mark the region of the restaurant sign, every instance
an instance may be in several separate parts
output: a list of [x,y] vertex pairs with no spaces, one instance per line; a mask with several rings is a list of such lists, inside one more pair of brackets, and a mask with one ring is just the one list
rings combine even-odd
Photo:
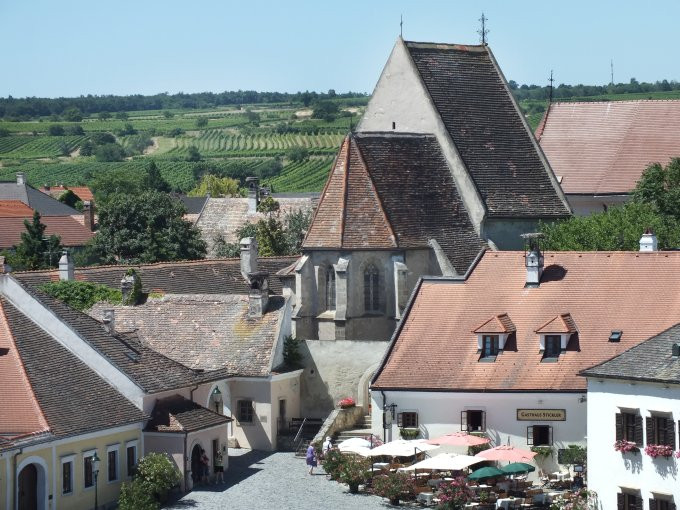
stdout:
[[566,409],[517,409],[517,421],[566,421]]

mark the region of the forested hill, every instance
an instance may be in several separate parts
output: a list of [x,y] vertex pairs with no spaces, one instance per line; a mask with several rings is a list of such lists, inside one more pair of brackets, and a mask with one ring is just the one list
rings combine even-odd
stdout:
[[[654,83],[638,82],[635,78],[631,78],[630,82],[606,85],[572,85],[560,84],[553,89],[553,99],[560,100],[577,99],[581,101],[590,99],[595,100],[604,100],[607,96],[616,95],[639,94],[680,91],[680,82],[673,80],[669,81],[665,79]],[[549,98],[549,86],[525,85],[519,85],[511,79],[509,85],[518,100],[543,100]]]

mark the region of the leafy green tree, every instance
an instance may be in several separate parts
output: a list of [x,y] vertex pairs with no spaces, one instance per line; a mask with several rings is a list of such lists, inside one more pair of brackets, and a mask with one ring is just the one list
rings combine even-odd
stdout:
[[213,241],[213,247],[214,255],[219,258],[227,258],[238,257],[240,254],[240,245],[237,243],[227,243],[223,236],[219,233],[214,236]]
[[312,118],[318,119],[322,119],[330,121],[334,120],[339,111],[339,108],[336,102],[327,100],[317,102],[314,106],[312,114]]
[[197,147],[193,145],[188,148],[188,153],[186,157],[186,161],[193,162],[197,162],[201,160],[201,156],[199,151]]
[[131,123],[125,123],[122,129],[118,131],[118,135],[121,136],[133,135],[137,134],[137,131]]
[[94,151],[94,147],[93,143],[89,140],[85,140],[80,146],[80,153],[79,151],[80,156],[90,156],[92,155]]
[[65,131],[63,126],[59,125],[50,125],[48,129],[48,135],[53,136],[63,136],[65,135]]
[[14,264],[19,266],[14,269],[25,269],[32,270],[50,267],[56,267],[62,249],[59,236],[53,235],[47,237],[45,233],[46,227],[40,220],[41,216],[36,210],[34,212],[32,221],[24,220],[24,224],[26,231],[21,233],[21,243],[15,248],[16,256],[14,260]]
[[196,119],[196,123],[195,123],[197,128],[205,128],[208,124],[208,118],[204,116],[201,116]]
[[122,295],[120,289],[113,289],[105,285],[86,281],[72,280],[74,281],[57,281],[44,284],[40,286],[40,290],[51,296],[64,302],[73,308],[81,311],[89,309],[95,304],[99,302],[106,302],[114,304],[119,304],[122,300]]
[[66,134],[73,136],[81,136],[85,134],[82,126],[80,125],[72,125],[66,127]]
[[81,122],[83,118],[81,111],[77,107],[66,108],[62,114],[64,120],[71,122]]
[[309,151],[304,147],[297,146],[293,147],[287,151],[286,155],[291,162],[298,163],[309,159]]
[[128,113],[124,111],[121,111],[116,113],[115,118],[121,120],[127,120],[129,117]]
[[98,116],[99,120],[106,120],[111,118],[111,113],[107,111],[102,111],[98,113]]
[[61,155],[64,156],[69,156],[70,154],[70,145],[63,141],[58,144],[58,148]]
[[73,208],[77,207],[78,202],[81,202],[80,198],[71,190],[67,190],[59,195],[58,200],[63,203]]
[[115,195],[99,208],[99,230],[93,241],[93,247],[103,260],[110,262],[150,263],[162,261],[199,259],[205,257],[206,246],[198,229],[183,219],[186,209],[180,201],[164,193],[146,192],[136,196],[121,194]]
[[94,150],[94,154],[97,161],[102,162],[112,162],[121,161],[125,158],[126,154],[124,149],[119,145],[115,143],[106,143],[106,144],[99,146]]
[[163,115],[165,119],[170,119],[174,117],[174,113],[168,110],[164,110],[166,111],[163,111]]
[[680,219],[680,158],[673,158],[665,168],[657,163],[650,165],[643,173],[639,181],[633,194],[634,200],[641,203],[645,203],[653,205],[661,214]]
[[114,197],[118,195],[136,196],[144,192],[145,188],[145,174],[140,172],[134,172],[124,169],[116,169],[96,173],[90,182],[90,186],[95,195],[96,203],[100,206],[108,202]]
[[176,137],[180,136],[185,133],[184,129],[177,127],[178,128],[173,128],[172,130],[168,132],[168,136],[172,137]]
[[147,190],[150,190],[167,193],[171,191],[171,188],[169,184],[162,176],[155,162],[151,160],[146,170],[146,174],[144,178],[143,185]]
[[292,255],[300,254],[302,250],[302,243],[311,223],[312,211],[297,210],[285,215],[283,220],[284,226],[284,230],[286,241],[286,255]]
[[90,135],[90,139],[94,145],[102,145],[111,143],[115,143],[116,141],[115,137],[111,133],[105,132],[94,132]]
[[239,187],[239,183],[237,180],[227,177],[221,178],[211,174],[207,174],[203,176],[199,185],[188,193],[189,196],[205,196],[209,193],[211,197],[235,197],[240,195]]
[[152,494],[148,492],[141,480],[135,479],[130,482],[124,482],[121,488],[118,504],[119,510],[160,510],[160,503],[156,500]]

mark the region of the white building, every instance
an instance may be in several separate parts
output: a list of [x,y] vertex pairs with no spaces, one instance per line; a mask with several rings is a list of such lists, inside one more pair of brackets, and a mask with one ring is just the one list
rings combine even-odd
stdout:
[[[610,360],[584,371],[588,384],[588,470],[589,488],[597,492],[602,510],[669,510],[680,500],[678,464],[675,454],[678,445],[676,424],[680,418],[680,326],[675,326]],[[666,445],[670,456],[649,456],[648,445]],[[629,441],[634,444],[635,451],[622,453],[614,448],[616,441]]]
[[[548,446],[553,455],[535,458],[539,471],[552,472],[558,470],[559,451],[571,444],[586,446],[586,381],[578,375],[581,370],[612,357],[679,322],[680,252],[568,252],[542,253],[535,245],[527,252],[486,252],[463,278],[423,278],[414,292],[382,363],[371,382],[374,433],[398,439],[400,427],[417,427],[424,438],[460,430],[485,431],[495,445],[511,444],[521,448]],[[383,430],[383,410],[397,418]]]

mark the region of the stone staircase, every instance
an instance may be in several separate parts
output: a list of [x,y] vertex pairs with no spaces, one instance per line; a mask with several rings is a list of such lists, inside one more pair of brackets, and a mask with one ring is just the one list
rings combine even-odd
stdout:
[[357,437],[362,438],[369,436],[372,432],[372,420],[370,415],[365,415],[356,425],[353,429],[348,430],[344,430],[338,433],[334,439],[334,443],[337,444],[347,439],[353,438]]

